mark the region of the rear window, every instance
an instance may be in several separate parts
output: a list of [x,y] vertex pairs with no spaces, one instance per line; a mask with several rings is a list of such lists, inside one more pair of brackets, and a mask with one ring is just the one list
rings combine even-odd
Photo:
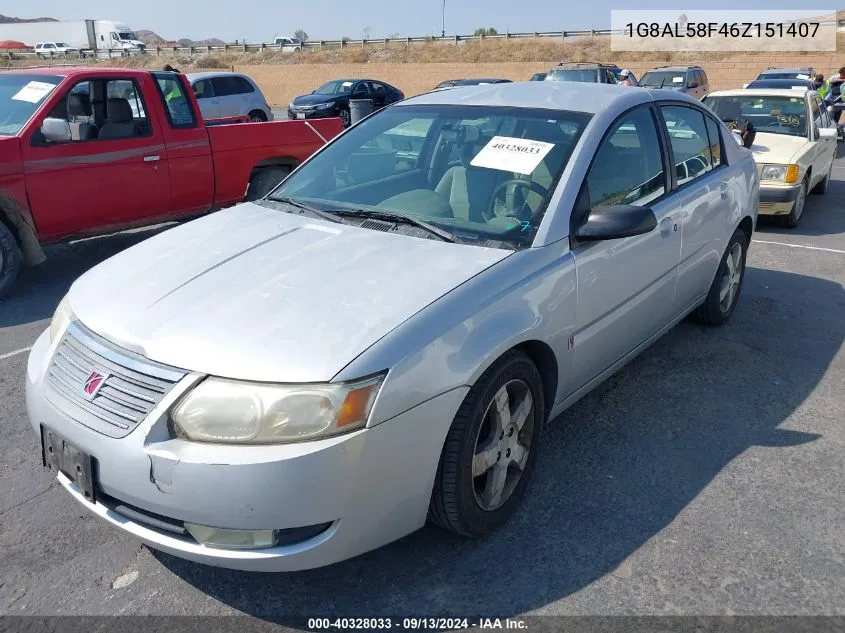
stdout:
[[157,86],[171,126],[175,128],[189,128],[196,126],[196,120],[190,103],[182,84],[177,75],[170,73],[154,73]]
[[546,81],[563,81],[586,82],[594,83],[597,82],[597,69],[554,69],[547,74]]

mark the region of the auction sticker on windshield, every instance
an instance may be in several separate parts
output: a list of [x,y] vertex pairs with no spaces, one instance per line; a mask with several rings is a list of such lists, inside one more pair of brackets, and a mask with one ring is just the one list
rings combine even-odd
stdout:
[[526,175],[530,175],[550,151],[554,147],[553,143],[516,138],[496,136],[473,158],[470,164],[477,167],[483,167]]
[[19,91],[11,97],[14,100],[24,101],[32,103],[38,103],[55,88],[54,84],[36,81],[30,81]]

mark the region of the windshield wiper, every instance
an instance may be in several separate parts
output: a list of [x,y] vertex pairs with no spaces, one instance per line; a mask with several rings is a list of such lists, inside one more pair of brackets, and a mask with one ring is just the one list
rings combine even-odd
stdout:
[[267,199],[276,202],[280,202],[308,212],[316,217],[335,223],[338,223],[342,221],[335,214],[322,211],[314,207],[302,202],[289,197],[281,196],[283,197],[270,197]]
[[449,232],[425,221],[401,214],[388,211],[378,210],[357,209],[352,211],[338,210],[337,213],[344,216],[355,217],[378,219],[411,225],[421,228],[445,241],[453,243],[456,241],[455,236]]

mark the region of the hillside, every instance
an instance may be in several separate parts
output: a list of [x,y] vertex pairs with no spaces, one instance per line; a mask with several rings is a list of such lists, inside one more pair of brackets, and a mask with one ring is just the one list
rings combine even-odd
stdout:
[[47,17],[41,17],[37,18],[25,19],[15,17],[7,16],[0,14],[0,24],[28,23],[39,22],[53,22],[57,21],[56,19]]

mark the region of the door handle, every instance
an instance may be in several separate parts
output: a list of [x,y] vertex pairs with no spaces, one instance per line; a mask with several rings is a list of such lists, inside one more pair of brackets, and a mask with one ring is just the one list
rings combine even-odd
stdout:
[[723,181],[720,185],[720,194],[722,199],[727,199],[728,195],[728,184],[724,182]]
[[143,161],[146,162],[155,162],[160,160],[160,156],[158,155],[146,155],[148,156],[144,156]]

